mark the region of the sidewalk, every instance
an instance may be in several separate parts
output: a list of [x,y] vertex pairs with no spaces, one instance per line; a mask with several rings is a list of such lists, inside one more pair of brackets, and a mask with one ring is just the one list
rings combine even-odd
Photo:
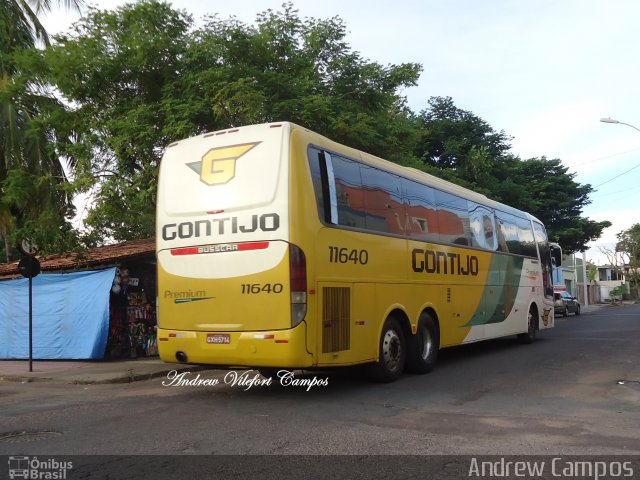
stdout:
[[636,304],[636,302],[632,300],[624,300],[620,301],[605,303],[600,303],[588,305],[589,306],[582,305],[581,310],[585,313],[590,312],[594,312],[600,310],[604,308],[613,307],[627,306]]
[[608,304],[601,303],[597,304],[585,305],[581,305],[581,312],[584,313],[594,312],[602,309],[611,305],[612,304]]
[[29,372],[29,360],[0,360],[0,382],[6,381],[26,383],[31,382],[45,382],[75,384],[95,384],[126,383],[166,376],[171,370],[182,371],[190,371],[203,370],[203,366],[165,363],[156,357],[142,357],[135,359],[111,360],[32,360],[32,372]]

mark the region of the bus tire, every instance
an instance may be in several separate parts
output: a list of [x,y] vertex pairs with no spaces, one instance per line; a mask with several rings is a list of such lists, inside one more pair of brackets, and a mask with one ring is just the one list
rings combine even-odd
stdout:
[[528,329],[526,333],[518,334],[518,339],[521,343],[526,344],[530,344],[535,341],[537,326],[536,317],[536,313],[535,308],[531,307],[528,314]]
[[414,373],[421,374],[430,372],[435,366],[439,348],[439,344],[436,326],[431,316],[426,312],[421,315],[419,320],[416,334],[411,336],[408,342],[407,357],[406,359],[407,371]]
[[397,380],[402,374],[404,369],[406,354],[406,345],[405,336],[400,324],[396,318],[392,317],[388,317],[385,322],[382,330],[379,345],[379,357],[377,362],[367,365],[366,374],[369,379],[376,382],[387,383]]

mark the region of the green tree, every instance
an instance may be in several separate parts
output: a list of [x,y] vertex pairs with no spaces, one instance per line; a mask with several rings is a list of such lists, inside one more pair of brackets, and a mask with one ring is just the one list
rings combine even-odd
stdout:
[[609,295],[614,301],[617,300],[621,300],[623,295],[627,293],[628,293],[626,285],[622,284],[610,290]]
[[364,60],[343,41],[347,30],[339,17],[327,20],[301,19],[290,4],[284,4],[282,12],[266,11],[258,16],[255,25],[246,25],[235,19],[209,18],[202,28],[196,29],[190,16],[156,0],[123,6],[112,12],[93,10],[78,24],[73,35],[58,38],[58,44],[47,50],[45,58],[49,74],[65,97],[77,106],[69,121],[82,132],[82,141],[70,148],[69,154],[78,159],[77,175],[87,187],[97,182],[98,190],[95,206],[87,220],[97,238],[127,239],[153,235],[156,183],[159,160],[164,149],[170,142],[192,135],[244,124],[278,121],[293,121],[357,148],[397,161],[410,163],[417,130],[401,90],[417,83],[420,65],[408,64],[383,66]]
[[46,73],[74,108],[64,120],[80,136],[75,144],[58,146],[66,155],[75,158],[75,184],[77,188],[96,192],[94,205],[85,222],[90,229],[89,243],[99,243],[109,238],[121,240],[153,236],[156,184],[160,156],[167,144],[181,137],[196,134],[217,126],[204,114],[205,108],[197,93],[181,92],[183,101],[177,106],[172,93],[180,90],[175,85],[177,79],[190,75],[184,65],[193,21],[186,13],[173,10],[169,5],[155,2],[126,5],[113,12],[90,9],[87,16],[78,23],[72,36],[60,36],[44,56]]
[[[71,199],[64,187],[66,179],[58,154],[53,147],[54,139],[61,139],[61,132],[52,127],[45,119],[62,106],[47,92],[45,87],[34,80],[30,71],[24,69],[22,63],[23,54],[35,47],[38,41],[49,44],[49,37],[38,19],[37,13],[51,9],[51,1],[8,0],[0,4],[0,234],[4,242],[3,260],[11,260],[12,246],[18,237],[24,235],[42,240],[52,237],[47,231],[53,220],[56,225],[52,232],[64,232],[44,244],[47,249],[56,247],[69,232],[58,228],[65,223],[65,215],[70,214]],[[32,189],[25,204],[20,188],[16,188],[16,179],[31,176]],[[82,2],[77,0],[55,2],[66,7],[79,8]],[[38,188],[47,183],[51,188]],[[49,222],[43,222],[44,217],[48,218]]]
[[[1,31],[4,52],[6,47],[6,51],[17,48],[28,48],[34,46],[38,40],[47,45],[51,42],[49,36],[39,19],[38,14],[42,12],[49,12],[52,8],[52,0],[5,0],[0,7]],[[79,11],[84,4],[84,0],[54,0],[59,7]]]
[[13,244],[17,244],[21,238],[29,238],[35,243],[43,247],[43,253],[59,252],[66,251],[77,246],[77,238],[70,222],[64,219],[73,217],[74,210],[70,202],[66,186],[56,182],[52,182],[49,176],[30,172],[26,169],[15,168],[8,171],[7,177],[2,183],[3,200],[10,206],[14,221],[13,228],[9,235]]
[[616,251],[625,254],[628,258],[629,268],[627,274],[629,280],[635,291],[636,298],[640,297],[640,225],[638,222],[628,229],[620,232],[617,235],[618,241],[616,245]]
[[588,264],[588,279],[590,284],[595,282],[598,271],[597,266],[594,264]]
[[491,165],[507,154],[510,148],[510,138],[503,132],[495,132],[489,124],[471,112],[458,108],[450,97],[433,97],[428,101],[429,107],[421,112],[418,118],[418,125],[422,134],[415,153],[426,164],[442,169],[452,169],[458,171],[460,178],[473,181]]
[[589,185],[582,185],[574,180],[575,174],[568,173],[568,168],[563,166],[559,159],[548,159],[544,157],[525,160],[509,158],[497,165],[492,176],[495,180],[492,189],[497,198],[510,205],[529,212],[538,218],[546,225],[550,239],[560,244],[566,253],[587,250],[587,243],[600,237],[603,230],[612,224],[607,221],[597,222],[581,216],[584,207],[590,203],[589,195],[594,189]]

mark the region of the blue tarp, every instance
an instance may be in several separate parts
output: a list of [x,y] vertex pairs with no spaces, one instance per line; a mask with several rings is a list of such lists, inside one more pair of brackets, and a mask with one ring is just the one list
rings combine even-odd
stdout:
[[[32,301],[33,311],[32,319],[33,329],[33,359],[101,359],[104,355],[109,331],[109,294],[115,274],[115,267],[106,270],[60,274],[41,274],[33,279]],[[29,330],[28,279],[0,281],[0,358],[9,359],[29,359]]]

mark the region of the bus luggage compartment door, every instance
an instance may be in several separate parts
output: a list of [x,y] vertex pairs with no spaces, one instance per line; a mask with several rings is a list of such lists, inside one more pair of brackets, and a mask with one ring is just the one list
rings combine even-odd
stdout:
[[347,365],[357,363],[375,358],[376,350],[376,324],[373,320],[375,289],[374,284],[329,283],[320,283],[318,289],[320,296],[318,307],[319,328],[318,335],[318,365]]

